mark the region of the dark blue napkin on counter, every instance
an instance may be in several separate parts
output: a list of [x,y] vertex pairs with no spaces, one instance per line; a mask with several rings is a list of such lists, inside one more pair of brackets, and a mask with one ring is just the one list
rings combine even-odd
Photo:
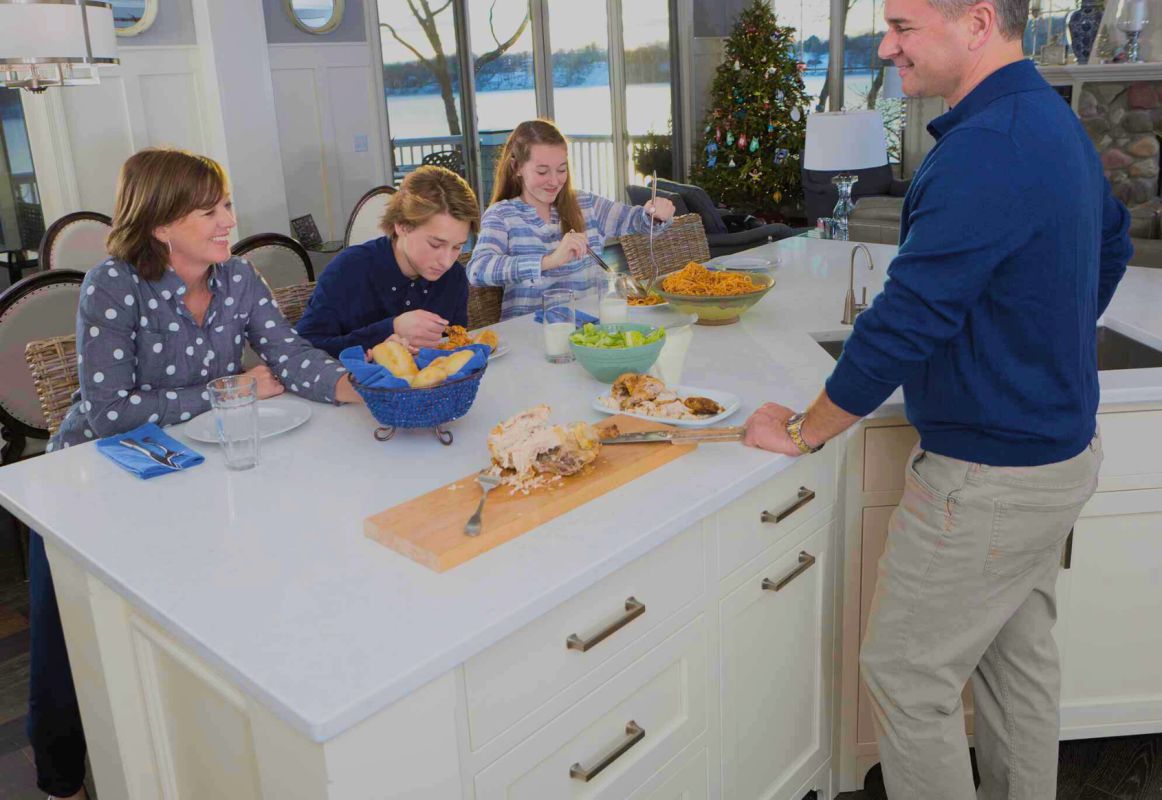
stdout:
[[[587,323],[598,323],[598,318],[580,310],[576,310],[575,317],[577,328]],[[537,323],[543,323],[544,311],[542,307],[534,312],[534,321]]]
[[[148,479],[198,465],[204,461],[204,456],[164,433],[156,423],[148,423],[130,431],[98,440],[97,449],[106,457],[123,468],[143,479]],[[133,449],[120,444],[124,440],[131,440],[164,458],[164,450],[157,444],[148,443],[144,441],[146,437],[179,454],[172,460],[178,465],[177,469],[166,466]]]

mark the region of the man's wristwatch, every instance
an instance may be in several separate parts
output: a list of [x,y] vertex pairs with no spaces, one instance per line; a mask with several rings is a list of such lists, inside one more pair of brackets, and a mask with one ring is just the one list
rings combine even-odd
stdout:
[[796,413],[789,418],[786,423],[786,431],[793,442],[802,454],[809,454],[817,452],[822,449],[825,443],[821,444],[816,447],[811,447],[803,438],[801,434],[801,430],[805,417],[805,413]]

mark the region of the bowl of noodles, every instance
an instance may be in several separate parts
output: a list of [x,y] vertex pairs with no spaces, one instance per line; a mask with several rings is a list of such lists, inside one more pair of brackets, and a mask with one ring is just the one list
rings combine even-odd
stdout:
[[697,325],[725,325],[737,322],[741,314],[760,300],[774,286],[774,277],[764,273],[726,270],[710,270],[696,262],[689,262],[685,267],[662,278],[654,288],[677,312],[697,315]]

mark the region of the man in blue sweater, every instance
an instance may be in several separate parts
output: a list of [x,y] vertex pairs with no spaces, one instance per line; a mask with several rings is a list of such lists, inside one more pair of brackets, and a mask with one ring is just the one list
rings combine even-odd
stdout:
[[[899,253],[890,266],[883,291],[860,317],[829,380],[804,415],[770,403],[748,419],[747,444],[791,455],[810,453],[872,411],[902,384],[909,418],[922,437],[908,461],[904,497],[892,517],[860,660],[877,723],[881,761],[889,796],[901,800],[1056,797],[1059,667],[1051,629],[1055,619],[1055,586],[1062,544],[1096,485],[1102,450],[1095,422],[1098,397],[1095,330],[1131,255],[1127,210],[1111,194],[1099,160],[1076,116],[1021,54],[1029,0],[885,0],[887,29],[878,55],[897,64],[908,96],[942,96],[952,109],[928,126],[936,144],[915,175],[904,202]],[[971,678],[975,705],[974,732],[981,777],[979,796],[973,786],[960,695]]]

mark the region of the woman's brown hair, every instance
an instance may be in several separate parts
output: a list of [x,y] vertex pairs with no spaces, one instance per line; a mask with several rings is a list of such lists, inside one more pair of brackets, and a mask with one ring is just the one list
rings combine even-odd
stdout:
[[157,227],[171,224],[192,212],[213,208],[229,191],[228,181],[222,167],[212,159],[177,149],[147,148],[136,153],[123,164],[119,176],[111,232],[105,241],[108,254],[133,266],[143,279],[155,281],[162,277],[169,259],[168,247],[152,235]]
[[[523,193],[518,170],[530,159],[533,146],[539,144],[568,147],[566,138],[553,123],[542,119],[521,122],[508,137],[497,163],[496,176],[491,203],[518,197]],[[572,185],[570,170],[553,204],[558,212],[562,233],[573,232],[585,233],[586,225]]]
[[438,213],[445,213],[457,220],[468,223],[471,235],[478,233],[480,213],[477,198],[468,183],[460,176],[446,168],[426,164],[407,175],[392,198],[380,221],[380,227],[389,237],[394,235],[395,225],[399,224],[411,228],[421,226]]

